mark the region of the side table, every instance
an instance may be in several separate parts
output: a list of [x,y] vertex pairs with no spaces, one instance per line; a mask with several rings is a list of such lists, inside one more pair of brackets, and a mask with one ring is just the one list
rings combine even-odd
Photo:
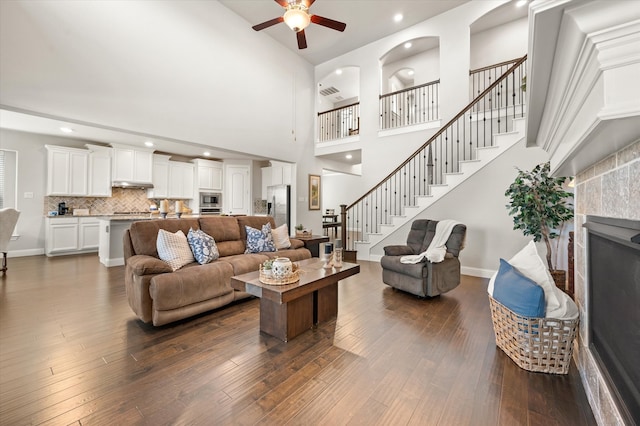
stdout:
[[303,241],[304,245],[311,253],[313,257],[319,257],[319,243],[329,242],[329,237],[321,235],[312,235],[307,237],[292,237]]

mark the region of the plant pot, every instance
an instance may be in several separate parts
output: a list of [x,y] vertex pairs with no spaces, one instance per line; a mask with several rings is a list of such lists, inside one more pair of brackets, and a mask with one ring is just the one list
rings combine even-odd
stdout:
[[549,271],[554,281],[555,285],[559,288],[564,291],[566,291],[566,271],[564,270],[551,270]]

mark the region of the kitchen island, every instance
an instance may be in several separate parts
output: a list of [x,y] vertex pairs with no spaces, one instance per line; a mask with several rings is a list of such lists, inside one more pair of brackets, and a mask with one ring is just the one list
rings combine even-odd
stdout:
[[[103,216],[99,218],[99,249],[98,251],[100,263],[108,267],[119,266],[124,265],[123,234],[130,228],[132,222],[143,220],[171,220],[176,218],[175,214],[168,215],[166,219],[159,218],[157,214],[146,214],[144,215],[115,215]],[[199,217],[198,215],[182,215],[182,218],[188,218]]]

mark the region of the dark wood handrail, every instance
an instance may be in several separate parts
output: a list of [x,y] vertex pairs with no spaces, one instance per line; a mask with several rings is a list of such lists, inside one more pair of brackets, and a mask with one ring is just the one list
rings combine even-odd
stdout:
[[412,160],[417,155],[422,151],[438,137],[443,133],[478,102],[483,97],[489,93],[501,82],[505,79],[519,66],[527,59],[527,55],[525,55],[512,66],[481,93],[464,108],[453,118],[410,156],[399,166],[371,189],[354,202],[347,207],[347,210],[350,209],[374,191],[383,183],[391,178]]
[[516,62],[522,58],[518,58],[514,59],[491,65],[480,68],[474,70],[470,70],[469,73],[471,75],[480,72],[495,68],[502,66],[508,65]]
[[417,89],[431,85],[437,84],[441,82],[440,81],[439,79],[433,81],[416,86],[411,87],[400,90],[386,94],[382,95],[379,95],[379,99],[390,96]]
[[328,113],[351,107],[354,106],[359,105],[359,102],[356,102],[354,103],[340,107],[339,107],[329,110],[317,113],[318,116]]

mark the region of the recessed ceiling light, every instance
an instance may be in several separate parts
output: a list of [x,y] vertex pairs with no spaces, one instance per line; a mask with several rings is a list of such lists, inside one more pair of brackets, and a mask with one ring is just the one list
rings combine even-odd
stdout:
[[403,19],[403,15],[400,13],[399,13],[395,15],[393,19],[394,19],[395,22],[401,22]]
[[408,70],[408,75],[414,75],[414,71],[412,70]]
[[203,153],[203,155],[208,157],[209,155],[210,157],[211,153],[207,151]]
[[347,154],[345,157],[345,158],[350,160],[351,158],[352,160],[352,156],[351,154]]
[[410,42],[406,42],[404,45],[405,48],[408,49],[411,47],[412,47],[412,43]]
[[340,69],[336,69],[335,73],[338,75],[341,75],[342,74],[342,70]]
[[151,141],[148,141],[144,142],[145,146],[149,147],[153,147],[154,145],[155,144]]
[[60,130],[65,133],[72,133],[75,131],[71,128],[67,127],[60,127]]

